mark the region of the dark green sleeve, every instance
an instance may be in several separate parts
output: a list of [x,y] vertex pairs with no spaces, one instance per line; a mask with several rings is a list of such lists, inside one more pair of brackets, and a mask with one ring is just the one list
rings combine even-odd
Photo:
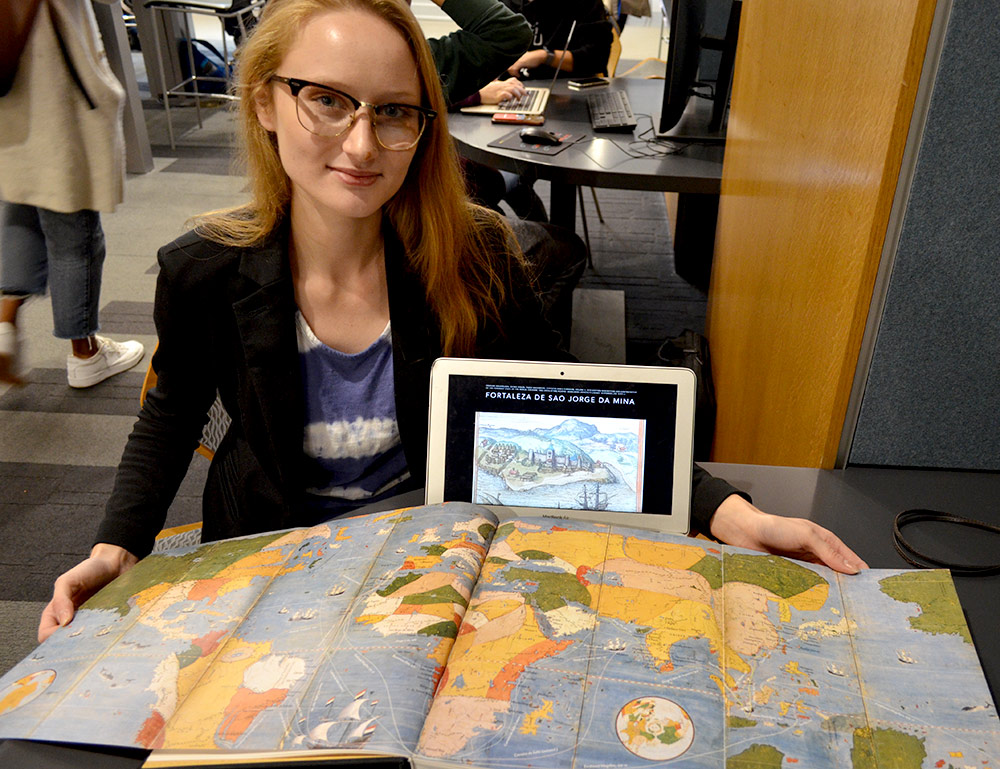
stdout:
[[708,535],[710,531],[709,527],[711,519],[719,505],[730,495],[736,494],[744,498],[748,501],[752,501],[750,496],[734,487],[723,479],[714,477],[697,465],[694,465],[693,474],[691,513],[691,524],[692,530]]
[[500,75],[526,50],[531,41],[531,29],[523,16],[516,14],[496,0],[445,0],[441,8],[461,29],[446,36],[428,40],[442,82],[447,102],[451,104],[467,97]]

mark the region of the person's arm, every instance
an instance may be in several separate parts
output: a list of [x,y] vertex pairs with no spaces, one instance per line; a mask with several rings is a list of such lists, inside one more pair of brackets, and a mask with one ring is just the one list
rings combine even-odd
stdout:
[[523,70],[532,71],[544,66],[553,70],[558,67],[561,71],[574,72],[574,56],[571,50],[559,50],[551,51],[544,49],[533,49],[526,52],[508,68],[508,73],[516,76]]
[[525,88],[522,82],[515,78],[510,78],[506,80],[495,80],[485,86],[479,90],[479,103],[484,104],[498,104],[512,98],[518,98],[524,95]]
[[527,48],[531,40],[531,31],[525,19],[495,0],[433,0],[461,28],[447,36],[428,40],[448,102],[453,103],[461,100],[476,92],[506,70],[509,65]]
[[[526,70],[531,78],[551,78],[557,67],[562,71],[582,76],[594,75],[606,71],[613,38],[612,28],[600,0],[591,0],[585,7],[576,9],[574,18],[569,17],[556,7],[539,8],[528,14],[530,22],[536,23],[542,31],[545,48],[533,48],[521,56],[508,70],[512,74]],[[563,56],[570,28],[575,17],[575,25],[568,48]]]
[[58,629],[71,621],[77,608],[91,596],[120,575],[127,571],[138,562],[138,558],[124,549],[113,545],[99,543],[93,547],[88,558],[60,576],[55,581],[52,598],[42,613],[38,630],[38,642],[42,642]]
[[774,515],[763,512],[739,495],[731,495],[724,500],[711,519],[710,534],[721,541],[735,546],[768,552],[788,557],[824,564],[839,572],[853,574],[868,567],[865,562],[830,531],[806,519]]
[[694,529],[712,536],[724,543],[798,559],[822,563],[842,573],[855,573],[861,569],[868,568],[867,564],[830,531],[808,520],[765,513],[753,505],[750,497],[721,478],[716,478],[695,464],[692,491],[692,521]]

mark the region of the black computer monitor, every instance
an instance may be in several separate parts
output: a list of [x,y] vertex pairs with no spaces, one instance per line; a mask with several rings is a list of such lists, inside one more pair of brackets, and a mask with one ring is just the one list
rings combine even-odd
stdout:
[[[725,141],[725,119],[731,87],[742,0],[732,0],[725,37],[708,36],[704,34],[708,0],[670,0],[670,38],[666,62],[664,90],[658,134],[672,140],[705,141]],[[699,82],[699,67],[702,51],[708,49],[722,52],[712,100],[691,97],[695,87]]]

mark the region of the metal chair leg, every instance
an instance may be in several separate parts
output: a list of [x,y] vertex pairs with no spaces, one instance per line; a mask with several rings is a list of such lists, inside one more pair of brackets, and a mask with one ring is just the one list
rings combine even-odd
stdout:
[[584,204],[582,189],[580,186],[577,186],[578,197],[579,201],[579,208],[584,231],[587,256],[587,267],[593,270],[593,265],[587,220]]
[[601,224],[605,224],[596,194],[596,190],[594,187],[590,187],[595,207]]

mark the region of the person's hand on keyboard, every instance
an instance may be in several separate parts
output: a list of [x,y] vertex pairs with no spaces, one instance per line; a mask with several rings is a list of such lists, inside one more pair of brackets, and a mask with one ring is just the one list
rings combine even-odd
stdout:
[[499,104],[511,99],[517,99],[523,96],[525,92],[525,88],[522,82],[515,78],[511,78],[506,80],[496,80],[483,87],[480,91],[480,99],[482,104]]

